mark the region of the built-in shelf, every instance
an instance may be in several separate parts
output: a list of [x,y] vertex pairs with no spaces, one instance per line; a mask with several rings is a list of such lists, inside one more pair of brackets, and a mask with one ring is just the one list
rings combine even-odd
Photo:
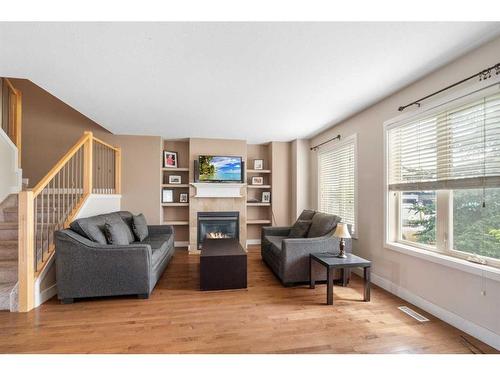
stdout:
[[185,226],[189,225],[189,221],[187,219],[186,221],[178,220],[176,221],[164,221],[164,225],[184,226],[185,224]]
[[258,220],[247,220],[247,224],[251,225],[254,224],[271,224],[271,220],[262,220],[256,219]]
[[256,202],[247,202],[247,206],[270,206],[270,203]]
[[250,188],[259,189],[270,189],[271,187],[271,185],[249,185],[246,187]]
[[247,169],[247,173],[258,174],[258,173],[269,174],[271,173],[271,170],[266,170],[262,169],[264,170]]
[[176,203],[172,202],[174,203],[162,203],[161,205],[164,207],[185,207],[189,206],[189,203]]
[[163,171],[174,172],[189,172],[189,168],[168,168],[163,167],[161,168]]
[[177,188],[185,188],[189,187],[189,184],[162,184],[162,187]]

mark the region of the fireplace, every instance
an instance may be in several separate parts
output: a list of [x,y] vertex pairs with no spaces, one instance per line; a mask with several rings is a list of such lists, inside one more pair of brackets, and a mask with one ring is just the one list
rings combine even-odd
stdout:
[[239,212],[198,212],[198,236],[197,248],[201,249],[203,245],[203,241],[206,239],[216,239],[233,238],[239,240]]

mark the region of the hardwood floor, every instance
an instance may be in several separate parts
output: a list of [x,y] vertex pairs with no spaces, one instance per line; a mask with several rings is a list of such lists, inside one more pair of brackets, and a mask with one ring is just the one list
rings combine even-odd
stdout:
[[397,306],[409,304],[377,287],[372,287],[371,303],[362,302],[362,280],[355,275],[348,287],[335,286],[335,306],[326,306],[326,285],[320,284],[313,291],[306,286],[283,288],[261,259],[259,247],[254,246],[249,250],[248,265],[248,289],[235,291],[200,292],[198,288],[199,278],[199,258],[179,249],[149,300],[130,298],[110,298],[79,301],[71,305],[61,305],[55,298],[28,314],[0,312],[0,353],[255,353],[470,353],[474,352],[497,353],[494,349],[420,310],[414,308],[432,321],[425,323],[419,323],[398,310]]

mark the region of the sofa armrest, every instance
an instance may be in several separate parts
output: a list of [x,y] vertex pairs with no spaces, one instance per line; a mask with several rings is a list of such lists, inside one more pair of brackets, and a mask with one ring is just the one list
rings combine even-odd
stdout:
[[171,225],[148,225],[148,232],[151,234],[174,234],[174,227]]
[[103,245],[89,240],[70,230],[55,231],[56,270],[59,298],[73,298],[112,295],[149,293],[150,289],[151,266],[152,262],[152,250],[150,245],[137,243],[126,245]]
[[[282,240],[281,262],[282,275],[283,281],[287,283],[292,282],[304,282],[309,280],[309,262],[310,254],[315,253],[327,252],[338,253],[339,249],[339,239],[328,234],[327,236],[314,238],[296,238],[286,239]],[[346,240],[346,252],[351,252],[351,240]],[[325,272],[321,270],[318,272]]]
[[289,226],[280,226],[282,227],[274,226],[276,227],[269,226],[265,226],[263,227],[262,228],[262,234],[266,236],[288,236],[291,229],[291,227]]

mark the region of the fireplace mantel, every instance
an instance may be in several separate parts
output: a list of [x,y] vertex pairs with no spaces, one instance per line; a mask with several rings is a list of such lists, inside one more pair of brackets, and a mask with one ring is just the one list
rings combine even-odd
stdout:
[[241,188],[247,185],[243,183],[192,183],[190,184],[196,188],[196,193],[194,197],[201,198],[239,198],[243,197],[241,194]]

